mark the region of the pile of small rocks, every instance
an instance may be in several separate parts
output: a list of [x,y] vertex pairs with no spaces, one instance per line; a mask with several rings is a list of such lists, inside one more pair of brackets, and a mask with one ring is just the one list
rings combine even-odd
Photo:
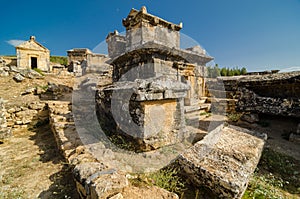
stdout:
[[13,128],[27,128],[29,124],[30,125],[35,126],[37,125],[48,121],[48,110],[45,103],[41,102],[33,102],[27,105],[13,107],[7,110],[6,116],[7,120],[7,126]]
[[13,75],[13,79],[17,82],[21,82],[25,80],[26,78],[31,79],[40,79],[45,77],[40,73],[34,70],[30,69],[22,69],[18,68],[15,66],[8,66],[6,65],[4,60],[0,59],[0,77],[6,77],[10,75]]

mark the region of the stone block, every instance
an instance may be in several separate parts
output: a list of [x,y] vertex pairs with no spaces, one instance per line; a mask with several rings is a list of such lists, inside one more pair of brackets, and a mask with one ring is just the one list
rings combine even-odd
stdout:
[[266,135],[250,131],[249,130],[233,126],[221,128],[219,133],[211,137],[211,141],[205,138],[198,142],[192,147],[179,156],[178,161],[186,176],[197,186],[204,186],[211,190],[218,198],[228,198],[237,199],[241,198],[246,188],[250,177],[254,171],[259,161],[263,149],[264,143],[266,139]]
[[12,78],[17,82],[21,82],[25,80],[25,79],[22,75],[18,73],[19,74],[17,74]]
[[87,184],[89,180],[93,180],[90,187],[91,198],[106,198],[112,195],[114,195],[120,192],[126,187],[129,185],[128,179],[125,176],[114,171],[106,170],[93,174],[90,178],[91,179],[87,179]]
[[110,197],[108,198],[111,199],[123,199],[124,198],[122,194],[121,193],[117,193],[117,194]]

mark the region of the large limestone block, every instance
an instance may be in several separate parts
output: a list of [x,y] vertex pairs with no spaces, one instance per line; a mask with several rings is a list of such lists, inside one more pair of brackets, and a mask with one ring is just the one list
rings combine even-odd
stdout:
[[183,169],[185,174],[189,177],[196,186],[204,186],[210,189],[215,194],[217,198],[228,198],[232,199],[241,198],[248,184],[249,178],[254,171],[260,159],[266,137],[266,135],[253,132],[239,127],[231,126],[221,128],[219,134],[214,134],[219,137],[211,136],[210,139],[214,139],[214,141],[208,141],[204,139],[198,142],[192,147],[179,156],[178,162]]

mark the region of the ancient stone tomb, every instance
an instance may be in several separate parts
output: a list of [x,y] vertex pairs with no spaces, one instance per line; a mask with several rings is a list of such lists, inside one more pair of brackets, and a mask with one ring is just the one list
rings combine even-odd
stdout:
[[39,43],[35,40],[35,36],[30,36],[29,40],[20,44],[20,45],[16,46],[17,62],[17,66],[18,68],[27,69],[32,69],[37,68],[43,71],[51,71],[50,64],[50,51],[45,47]]
[[126,35],[122,36],[116,31],[108,35],[106,39],[108,46],[108,50],[110,59],[109,63],[113,66],[113,85],[109,86],[98,92],[98,103],[99,117],[102,123],[107,124],[111,124],[107,131],[112,131],[134,141],[140,146],[139,150],[145,151],[180,142],[183,138],[185,130],[184,106],[198,103],[204,88],[204,68],[205,64],[213,59],[205,54],[205,51],[198,47],[187,49],[180,49],[180,35],[179,31],[182,27],[182,24],[177,25],[169,22],[147,13],[146,9],[144,6],[140,11],[132,9],[126,19],[123,20],[123,24],[126,29]]

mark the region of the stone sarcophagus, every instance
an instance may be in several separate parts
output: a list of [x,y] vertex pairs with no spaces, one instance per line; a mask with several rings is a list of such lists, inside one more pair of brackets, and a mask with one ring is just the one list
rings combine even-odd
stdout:
[[158,77],[160,78],[138,79],[132,82],[127,81],[117,83],[112,86],[99,91],[97,94],[97,106],[100,123],[104,124],[103,128],[109,136],[113,136],[118,135],[127,140],[131,140],[134,144],[134,150],[139,151],[146,151],[155,149],[180,142],[184,136],[185,124],[183,108],[184,104],[184,98],[189,87],[188,85],[166,77]]

